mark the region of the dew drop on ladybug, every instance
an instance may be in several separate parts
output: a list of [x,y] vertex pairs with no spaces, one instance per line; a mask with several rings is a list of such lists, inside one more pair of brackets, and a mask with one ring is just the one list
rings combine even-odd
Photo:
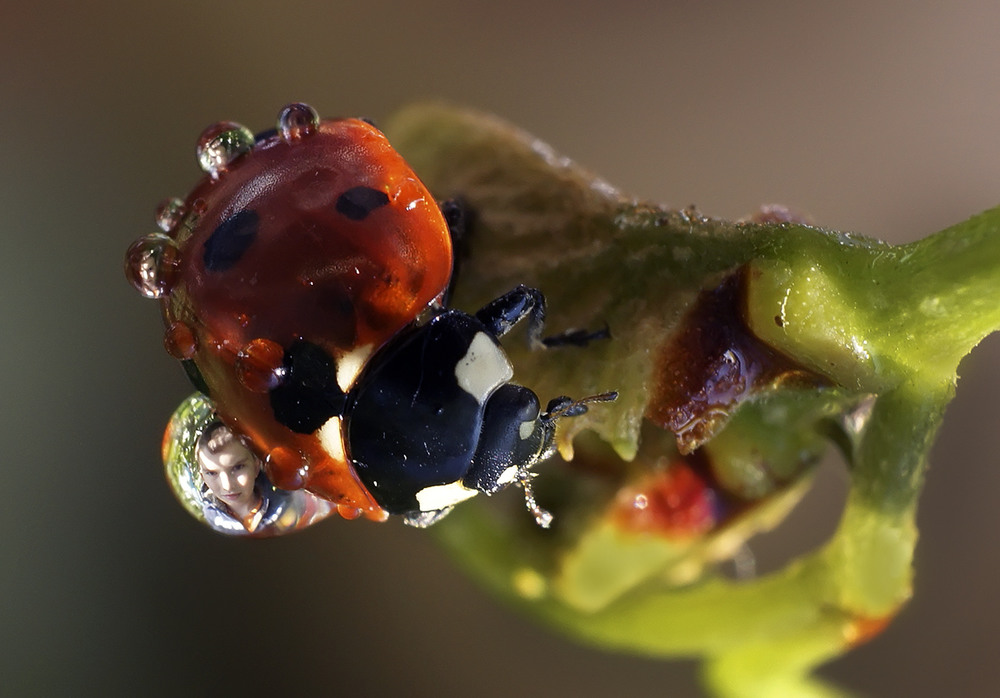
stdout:
[[292,103],[282,109],[278,116],[277,129],[280,136],[285,142],[293,142],[313,133],[318,129],[320,121],[318,113],[311,106],[300,103]]
[[176,277],[179,253],[176,243],[169,237],[161,233],[152,233],[139,239],[130,246],[126,253],[124,270],[127,278],[134,288],[147,298],[159,299],[169,294]]
[[175,358],[182,360],[187,360],[192,358],[197,350],[197,339],[193,331],[187,324],[178,321],[170,324],[167,328],[164,337],[164,345],[168,353]]
[[205,129],[199,138],[196,148],[196,155],[201,168],[213,178],[217,178],[228,169],[235,160],[250,151],[254,144],[254,136],[247,128],[234,122],[219,122]]

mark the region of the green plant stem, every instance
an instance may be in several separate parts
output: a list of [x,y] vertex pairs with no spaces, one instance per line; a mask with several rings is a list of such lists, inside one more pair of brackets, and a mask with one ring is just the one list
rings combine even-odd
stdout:
[[[889,348],[908,359],[917,371],[946,380],[954,380],[956,369],[962,358],[986,336],[1000,327],[1000,210],[994,209],[924,239],[898,248],[898,261],[886,271],[887,293],[898,299],[887,334],[895,340]],[[884,262],[878,259],[874,272],[878,275]]]
[[[753,279],[750,325],[755,332],[775,346],[857,390],[877,392],[904,381],[915,381],[930,386],[954,382],[958,363],[982,338],[1000,326],[1000,212],[993,210],[917,242],[896,247],[855,238],[795,231],[752,263],[760,274]],[[773,320],[782,316],[780,329]]]

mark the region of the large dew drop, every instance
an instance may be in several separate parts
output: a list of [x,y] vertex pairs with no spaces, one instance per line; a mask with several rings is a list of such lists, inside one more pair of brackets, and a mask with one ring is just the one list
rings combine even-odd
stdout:
[[290,143],[298,140],[314,132],[318,129],[320,121],[318,113],[311,106],[301,103],[293,103],[284,107],[278,116],[277,125],[278,132],[283,140]]
[[196,150],[197,159],[202,169],[216,179],[228,169],[235,160],[252,149],[254,142],[254,137],[251,131],[245,127],[235,122],[219,122],[205,129],[199,138]]
[[177,245],[171,238],[162,233],[153,233],[137,240],[129,248],[126,254],[124,272],[129,281],[144,297],[156,299],[169,294],[175,279],[180,255]]

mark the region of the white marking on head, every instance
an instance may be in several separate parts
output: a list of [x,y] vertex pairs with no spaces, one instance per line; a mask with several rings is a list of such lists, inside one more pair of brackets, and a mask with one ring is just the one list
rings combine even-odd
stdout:
[[336,377],[338,385],[343,392],[347,393],[353,385],[373,349],[373,344],[367,344],[356,348],[337,357],[336,364]]
[[330,418],[317,432],[317,436],[323,448],[331,458],[340,462],[346,462],[346,457],[342,429],[342,419],[338,416]]
[[490,336],[483,332],[479,332],[474,337],[464,357],[456,364],[455,371],[456,381],[461,388],[475,398],[482,405],[496,388],[513,378],[513,369],[505,354]]
[[434,511],[447,508],[466,500],[478,494],[478,490],[468,488],[458,481],[452,483],[427,487],[417,493],[416,497],[421,511]]
[[518,479],[519,471],[519,466],[510,466],[502,472],[497,481],[498,484],[503,485],[509,485],[513,483]]
[[519,437],[523,440],[528,439],[535,432],[536,421],[532,420],[533,421],[526,421],[521,423],[519,427]]

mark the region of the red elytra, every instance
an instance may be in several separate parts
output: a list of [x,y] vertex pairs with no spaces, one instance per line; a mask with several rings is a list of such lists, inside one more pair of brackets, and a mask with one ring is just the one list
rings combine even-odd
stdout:
[[316,434],[299,434],[276,421],[265,391],[267,370],[280,370],[273,352],[263,350],[304,340],[322,347],[346,372],[337,378],[345,392],[367,358],[444,294],[452,273],[452,249],[448,228],[434,198],[378,129],[358,119],[322,120],[316,129],[287,141],[278,134],[261,140],[214,177],[206,174],[185,200],[186,217],[170,233],[181,249],[174,285],[162,301],[166,324],[183,323],[197,340],[192,358],[223,420],[250,440],[265,460],[268,476],[276,486],[287,489],[303,487],[342,506],[343,511],[358,510],[369,518],[384,519],[384,514],[352,472],[341,449],[322,443]]

